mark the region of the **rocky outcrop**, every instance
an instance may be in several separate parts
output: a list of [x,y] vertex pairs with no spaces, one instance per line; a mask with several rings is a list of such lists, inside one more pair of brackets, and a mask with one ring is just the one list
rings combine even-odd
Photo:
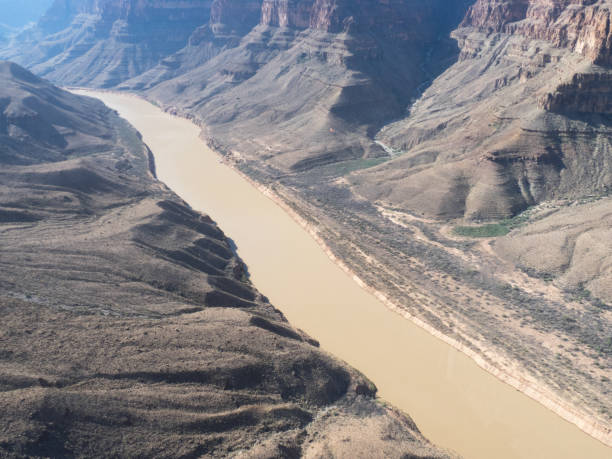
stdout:
[[[457,16],[466,6],[466,2],[454,2],[449,6],[438,1],[424,2],[420,0],[390,0],[386,1],[352,0],[263,0],[262,8],[261,25],[318,30],[332,33],[377,31],[375,33],[386,34],[395,33],[397,39],[406,39],[413,36],[418,36],[425,40],[438,34],[440,29],[448,25],[449,20],[452,22],[457,20]],[[432,14],[437,18],[434,22]]]
[[609,11],[607,1],[574,1],[558,2],[518,1],[480,1],[471,7],[460,28],[453,33],[461,49],[460,60],[437,79],[411,109],[410,117],[387,126],[379,133],[379,138],[393,149],[405,153],[390,163],[354,176],[361,194],[439,218],[499,219],[511,216],[543,200],[563,197],[577,198],[585,194],[602,194],[611,186],[609,137],[612,127],[609,116],[612,97],[610,72],[606,67],[607,26]]
[[478,0],[475,4],[471,6],[465,18],[462,23],[462,27],[474,27],[491,32],[502,32],[507,24],[525,19],[530,4],[530,0]]
[[503,32],[511,34],[519,34],[528,38],[548,41],[556,46],[566,48],[583,55],[595,63],[601,65],[612,65],[612,31],[610,27],[612,3],[608,0],[561,0],[557,1],[541,0],[479,0],[470,10],[462,25],[493,32]]
[[305,29],[310,27],[313,19],[313,8],[316,0],[263,0],[261,10],[261,24],[268,26],[283,27],[289,27],[301,29]]
[[540,101],[540,106],[547,111],[559,113],[575,113],[612,114],[612,74],[596,72],[594,73],[578,73],[574,75],[568,83],[564,83],[557,86],[554,92],[546,94]]
[[246,2],[238,0],[214,0],[211,6],[210,19],[204,24],[198,27],[190,36],[185,47],[179,51],[165,58],[150,70],[123,83],[122,87],[134,90],[146,90],[156,86],[160,83],[180,76],[204,64],[222,52],[236,47],[247,33],[259,23],[261,14],[261,0],[255,0]]

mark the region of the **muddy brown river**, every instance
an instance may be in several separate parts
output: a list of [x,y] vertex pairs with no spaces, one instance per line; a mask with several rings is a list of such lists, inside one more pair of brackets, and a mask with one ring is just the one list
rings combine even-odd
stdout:
[[612,450],[531,399],[487,373],[466,356],[385,307],[381,302],[358,286],[356,282],[330,260],[313,238],[281,208],[220,160],[199,137],[200,129],[188,120],[168,115],[153,105],[134,96],[81,91],[81,93],[101,99],[138,129],[154,154],[159,178],[194,208],[209,214],[236,243],[239,254],[248,266],[255,285],[292,323],[320,341],[322,347],[363,372],[377,385],[381,397],[410,415],[428,438],[438,445],[455,451],[467,458],[497,459],[512,458],[611,458]]

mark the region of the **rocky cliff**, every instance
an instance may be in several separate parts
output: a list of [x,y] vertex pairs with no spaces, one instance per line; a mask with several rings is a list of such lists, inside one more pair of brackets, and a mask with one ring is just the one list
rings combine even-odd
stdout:
[[609,116],[611,103],[610,72],[607,67],[609,35],[609,1],[576,1],[558,2],[536,1],[480,1],[471,7],[460,29],[454,33],[461,49],[461,59],[435,81],[411,110],[411,116],[386,127],[379,134],[379,138],[404,155],[376,170],[364,172],[364,179],[356,178],[356,182],[362,183],[361,192],[370,198],[388,200],[407,209],[446,218],[465,217],[482,220],[507,217],[545,199],[604,193],[611,187],[610,176],[611,152],[608,140],[611,127]]
[[358,454],[369,457],[448,457],[425,441],[409,418],[374,402],[375,387],[360,373],[321,351],[316,342],[292,327],[251,284],[228,239],[209,217],[195,212],[154,178],[147,148],[129,125],[98,101],[61,91],[14,64],[0,61],[0,231],[2,243],[0,281],[0,358],[0,453],[1,457],[135,456],[276,457],[316,456],[322,451],[331,455]]
[[[243,1],[226,0],[179,2],[166,1],[154,2],[91,0],[84,2],[58,0],[36,29],[21,37],[14,47],[0,54],[23,63],[38,73],[62,84],[110,87],[119,84],[125,89],[148,90],[151,97],[165,105],[188,110],[209,124],[213,135],[224,142],[229,132],[244,134],[231,141],[241,153],[255,160],[267,149],[270,166],[280,171],[309,169],[317,165],[358,158],[384,156],[385,152],[370,137],[384,122],[402,115],[406,106],[424,84],[456,57],[457,50],[447,36],[464,15],[470,0],[445,1],[403,0],[384,1],[260,0]],[[266,122],[273,118],[283,119],[286,128],[297,134],[286,137]],[[240,126],[226,122],[233,117],[240,117]],[[279,145],[285,145],[287,151],[278,151]]]
[[[261,11],[259,24],[237,42],[227,46],[214,58],[203,61],[196,56],[203,46],[185,48],[178,54],[188,72],[166,72],[160,68],[120,85],[121,89],[146,89],[148,96],[164,106],[195,116],[207,125],[210,136],[245,160],[284,173],[288,171],[302,171],[339,161],[385,156],[386,152],[372,141],[371,136],[384,122],[402,115],[410,99],[418,93],[420,85],[439,72],[449,59],[455,58],[457,51],[448,37],[449,32],[462,18],[468,2],[458,1],[449,6],[447,2],[403,1],[265,1],[260,3]],[[232,2],[214,3],[222,9]]]
[[612,33],[610,25],[612,1],[606,0],[515,0],[501,1],[479,0],[471,8],[462,25],[468,27],[475,27],[481,30],[518,34],[529,38],[548,41],[558,47],[566,48],[583,55],[596,64],[605,65],[612,65]]
[[238,46],[242,38],[259,23],[261,15],[261,0],[244,1],[236,0],[214,0],[211,5],[210,18],[191,34],[184,48],[162,60],[150,70],[124,83],[124,87],[128,87],[133,90],[144,90],[152,88],[164,81],[179,77],[204,64],[224,51]]
[[2,57],[12,59],[32,69],[38,74],[68,85],[106,87],[113,86],[130,77],[138,75],[156,65],[159,61],[184,47],[191,33],[209,18],[211,1],[200,0],[186,1],[172,0],[149,2],[135,0],[117,1],[90,0],[85,1],[57,0],[35,28],[25,32],[13,43],[13,47],[1,53]]

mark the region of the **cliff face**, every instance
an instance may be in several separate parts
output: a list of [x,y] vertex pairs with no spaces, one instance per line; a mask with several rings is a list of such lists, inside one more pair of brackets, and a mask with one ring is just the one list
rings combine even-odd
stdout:
[[261,0],[242,1],[238,0],[214,0],[211,5],[210,18],[204,23],[195,29],[187,41],[186,46],[179,51],[163,59],[155,66],[146,72],[130,80],[124,85],[130,89],[145,90],[151,88],[164,81],[178,77],[204,64],[224,51],[238,46],[243,37],[247,34],[259,23],[261,16]]
[[612,156],[608,140],[612,126],[609,116],[612,102],[609,63],[610,1],[488,1],[482,0],[471,6],[461,26],[454,34],[461,49],[460,60],[435,81],[411,110],[411,116],[385,127],[378,135],[381,140],[404,154],[389,163],[358,175],[355,179],[362,193],[374,199],[382,199],[415,211],[446,218],[496,219],[513,215],[529,206],[547,199],[606,193],[612,186],[611,172]]
[[424,40],[439,33],[441,29],[449,26],[449,22],[456,21],[458,13],[465,7],[465,2],[458,1],[450,2],[410,0],[269,0],[263,0],[262,6],[261,25],[318,30],[333,33],[351,32],[356,33],[364,33],[375,30],[377,34],[392,35],[399,39],[407,39],[417,36]]
[[612,77],[611,73],[596,72],[592,73],[575,73],[569,82],[558,85],[554,91],[548,93],[540,99],[540,106],[545,110],[550,112],[565,113],[575,113],[612,114]]
[[[189,46],[148,73],[121,84],[121,88],[147,90],[150,96],[163,105],[179,111],[187,111],[206,123],[211,137],[248,160],[279,171],[305,171],[321,165],[366,157],[386,156],[384,150],[373,142],[370,135],[387,120],[402,116],[406,106],[422,85],[458,54],[448,35],[464,15],[467,1],[398,1],[301,0],[297,1],[260,1],[259,24],[237,41],[227,42],[218,47],[219,40],[205,29],[197,32],[199,46]],[[233,2],[215,2],[212,9],[222,18],[228,17],[223,12]],[[217,50],[203,59],[198,53],[206,46]],[[170,61],[180,70],[168,72],[163,66]],[[253,3],[240,3],[242,12]]]
[[612,1],[606,0],[511,0],[503,1],[479,0],[470,9],[462,25],[466,27],[475,27],[482,31],[491,31],[522,35],[529,38],[548,41],[558,47],[567,48],[583,55],[595,63],[601,65],[612,65],[612,56],[611,52],[612,34],[610,27]]
[[85,1],[57,0],[35,29],[27,31],[17,39],[12,48],[0,53],[2,57],[12,59],[31,68],[38,74],[65,84],[87,86],[110,87],[126,79],[140,74],[157,64],[161,59],[174,53],[184,47],[191,33],[199,26],[208,21],[212,0],[198,0],[186,1],[170,0],[150,2],[137,0],[89,0]]

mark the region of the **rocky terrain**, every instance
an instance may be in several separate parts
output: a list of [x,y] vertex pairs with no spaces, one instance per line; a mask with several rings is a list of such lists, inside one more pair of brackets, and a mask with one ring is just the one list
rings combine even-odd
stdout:
[[[151,4],[150,10],[129,9],[130,18],[119,8],[139,2],[80,2],[69,8],[58,1],[33,33],[22,38],[13,48],[0,53],[61,84],[111,87],[122,81],[120,88],[144,91],[159,103],[192,113],[206,122],[215,138],[224,139],[232,132],[232,145],[251,158],[264,160],[281,171],[297,171],[340,160],[385,156],[385,151],[370,138],[384,122],[402,115],[406,106],[422,84],[457,56],[457,48],[448,36],[463,16],[469,0],[451,2],[422,0],[381,2],[340,0],[333,2],[309,1],[215,0],[211,5],[204,1],[188,3],[198,13],[185,12],[194,23],[156,19],[153,10],[165,14],[173,1]],[[181,50],[176,53],[154,41],[169,35],[180,22],[181,34],[175,43]],[[152,23],[150,36],[139,34],[139,24]],[[112,52],[112,61],[104,56]]]
[[64,92],[12,63],[0,62],[0,233],[0,307],[3,319],[0,329],[0,397],[3,413],[0,419],[0,456],[5,457],[136,456],[177,457],[311,457],[353,455],[364,457],[448,457],[426,442],[408,417],[375,401],[376,388],[360,373],[321,351],[317,343],[292,326],[251,284],[228,239],[210,218],[195,212],[155,179],[151,156],[136,131],[98,101]]
[[[612,305],[609,224],[612,203],[612,129],[610,0],[352,0],[220,0],[182,3],[202,15],[173,38],[172,46],[142,47],[149,39],[136,27],[174,2],[151,2],[149,9],[139,9],[136,2],[101,1],[79,2],[58,1],[36,29],[0,52],[59,83],[135,91],[169,110],[200,123],[210,144],[235,167],[266,186],[312,225],[331,250],[368,284],[404,312],[433,326],[457,346],[482,358],[489,370],[603,441],[611,445]],[[171,17],[155,22],[161,35],[176,26]],[[121,65],[109,65],[94,49],[105,49]],[[112,30],[96,36],[92,30]]]
[[111,87],[130,77],[138,75],[152,67],[165,57],[181,49],[185,44],[191,33],[209,17],[211,1],[194,0],[190,1],[171,0],[151,2],[135,1],[71,0],[57,0],[39,22],[36,28],[27,30],[17,38],[12,47],[0,56],[26,65],[40,75],[61,83],[76,86]]
[[455,35],[461,48],[461,58],[429,87],[423,96],[411,109],[411,116],[385,127],[377,137],[403,154],[397,158],[354,179],[359,192],[371,199],[379,199],[397,207],[434,217],[491,220],[512,216],[532,205],[555,198],[576,198],[591,194],[606,194],[612,186],[610,137],[611,127],[610,111],[612,107],[608,44],[611,38],[606,29],[610,16],[610,2],[526,2],[522,1],[484,2],[474,4]]

